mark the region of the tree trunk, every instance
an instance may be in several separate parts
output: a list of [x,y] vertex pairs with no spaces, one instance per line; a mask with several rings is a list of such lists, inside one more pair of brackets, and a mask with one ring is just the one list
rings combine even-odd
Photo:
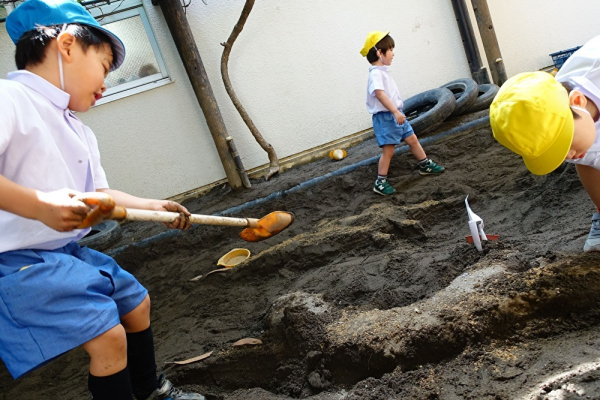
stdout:
[[228,145],[226,141],[227,131],[204,67],[183,8],[179,0],[157,0],[160,6],[185,68],[205,118],[219,155],[229,183],[235,191],[243,186],[236,168],[234,160],[229,152]]
[[237,97],[232,87],[228,72],[228,65],[227,65],[232,47],[240,32],[241,32],[254,4],[254,0],[247,0],[240,17],[226,43],[221,43],[224,48],[221,61],[221,72],[225,88],[233,103],[245,123],[260,146],[267,152],[270,162],[270,166],[265,176],[266,180],[279,172],[279,165],[277,156],[275,150],[263,137],[253,122]]

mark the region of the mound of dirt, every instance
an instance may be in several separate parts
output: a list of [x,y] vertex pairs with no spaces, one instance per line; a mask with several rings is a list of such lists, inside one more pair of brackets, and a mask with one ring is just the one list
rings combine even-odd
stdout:
[[[300,183],[379,154],[373,139],[348,150],[349,156],[340,162],[323,160],[293,169],[269,181],[253,181],[253,190],[233,193],[225,186],[184,204],[192,211],[209,215],[279,191],[285,194],[272,201],[245,208],[234,216],[260,217],[274,210],[294,211],[296,222],[276,237],[257,243],[242,243],[235,228],[196,226],[187,232],[167,234],[161,225],[138,223],[125,224],[123,239],[109,251],[149,289],[152,299],[152,318],[159,365],[176,384],[201,391],[210,399],[345,399],[561,399],[600,398],[600,254],[582,254],[582,247],[588,232],[593,205],[580,184],[574,166],[566,165],[546,177],[530,175],[519,158],[496,143],[487,127],[425,146],[428,155],[448,169],[442,176],[421,177],[409,152],[393,158],[389,179],[398,192],[389,198],[371,192],[377,165],[367,165],[304,189],[284,192]],[[86,398],[87,356],[79,348],[14,382],[3,367],[0,371],[0,391],[5,398],[70,399]],[[473,211],[484,219],[487,233],[501,236],[497,242],[485,242],[482,253],[464,240],[469,231],[464,200],[467,194]],[[227,272],[208,275],[221,256],[234,247],[247,247],[253,256]],[[170,361],[188,359],[212,351],[213,355],[204,360],[186,365],[164,364]],[[241,338],[258,338],[262,344],[250,346],[231,346]],[[480,117],[481,113],[448,122],[437,131]]]

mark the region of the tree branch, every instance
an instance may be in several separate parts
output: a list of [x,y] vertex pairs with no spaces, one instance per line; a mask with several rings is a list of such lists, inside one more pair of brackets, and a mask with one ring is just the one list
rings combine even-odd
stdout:
[[221,43],[224,48],[221,60],[221,72],[225,88],[235,107],[245,123],[260,146],[267,152],[270,162],[270,166],[265,178],[267,180],[272,176],[279,173],[279,162],[275,150],[263,137],[253,122],[237,97],[230,81],[228,70],[228,61],[231,50],[235,41],[242,30],[255,2],[254,0],[246,0],[245,4],[240,17],[226,43]]

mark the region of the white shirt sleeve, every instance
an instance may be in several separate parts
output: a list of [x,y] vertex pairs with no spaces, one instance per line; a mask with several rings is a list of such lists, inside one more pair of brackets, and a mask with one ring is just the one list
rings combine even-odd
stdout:
[[14,130],[16,126],[16,109],[10,95],[4,90],[0,88],[0,156],[5,152],[14,134]]
[[106,176],[105,172],[101,165],[101,160],[96,137],[90,128],[84,125],[84,130],[86,135],[90,153],[91,159],[91,166],[95,189],[108,189],[109,187]]
[[371,70],[369,76],[368,89],[368,93],[369,95],[373,95],[376,89],[377,90],[383,90],[385,89],[383,81],[383,76],[380,70],[376,69],[372,69],[374,70]]

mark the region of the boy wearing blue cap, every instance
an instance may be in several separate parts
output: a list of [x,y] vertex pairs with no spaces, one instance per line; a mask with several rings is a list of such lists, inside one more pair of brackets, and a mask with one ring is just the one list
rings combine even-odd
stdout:
[[202,395],[177,390],[163,375],[157,377],[150,317],[150,302],[147,291],[133,276],[118,266],[113,259],[101,253],[77,245],[76,241],[85,235],[90,229],[77,229],[91,209],[73,198],[82,192],[104,192],[126,207],[180,212],[180,217],[169,227],[181,229],[189,229],[188,210],[175,202],[140,198],[109,188],[100,160],[96,137],[71,111],[86,112],[106,91],[104,77],[123,63],[125,50],[119,38],[99,25],[82,6],[73,0],[28,0],[16,8],[6,19],[7,32],[17,46],[15,56],[18,71],[10,73],[7,80],[0,80],[0,219],[0,326],[0,355],[14,379],[80,345],[90,354],[89,388],[94,400],[168,399],[204,399]]
[[521,155],[527,168],[536,175],[545,175],[559,167],[564,161],[575,164],[581,182],[597,209],[592,218],[592,225],[584,246],[584,252],[600,252],[600,50],[600,35],[585,44],[568,59],[555,77],[543,72],[521,73],[508,80],[502,87],[490,107],[490,120],[494,136],[498,142],[517,154]]
[[430,175],[441,174],[446,169],[427,157],[412,128],[402,112],[403,103],[396,84],[388,71],[394,57],[394,50],[395,44],[388,32],[373,31],[369,33],[361,52],[362,56],[367,58],[370,64],[366,103],[368,112],[372,114],[374,133],[378,144],[382,149],[382,155],[379,161],[378,170],[378,176],[374,184],[373,191],[382,195],[390,195],[396,192],[387,179],[389,167],[396,146],[403,140],[409,147],[411,152],[418,162],[419,171],[421,175]]

